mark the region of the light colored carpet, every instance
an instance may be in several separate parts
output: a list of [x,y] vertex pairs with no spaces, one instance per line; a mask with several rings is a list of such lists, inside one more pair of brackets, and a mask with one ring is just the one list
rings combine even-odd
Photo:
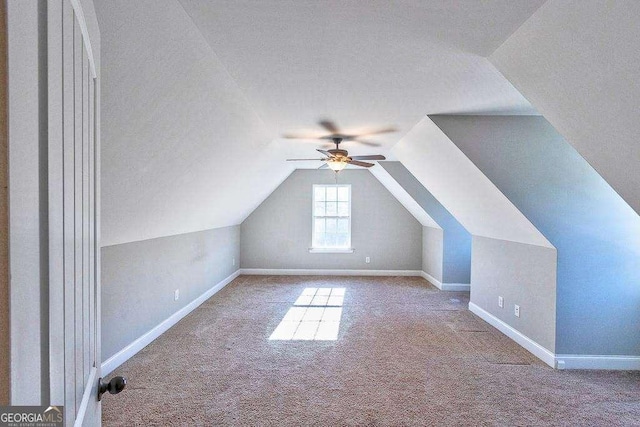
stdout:
[[[103,401],[103,421],[105,426],[159,425],[340,426],[489,425],[625,426],[640,425],[640,372],[554,371],[467,310],[469,293],[441,292],[419,277],[351,277],[241,276],[114,372],[128,378],[127,388],[118,396],[107,395]],[[308,287],[340,287],[347,288],[338,338],[334,341],[271,341],[270,335],[304,289]]]

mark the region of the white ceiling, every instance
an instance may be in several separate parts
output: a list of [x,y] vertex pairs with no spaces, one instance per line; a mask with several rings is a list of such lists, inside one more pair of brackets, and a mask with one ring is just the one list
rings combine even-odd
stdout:
[[538,108],[545,117],[635,210],[640,214],[640,121],[638,117],[640,94],[638,79],[640,72],[640,1],[581,2],[577,8],[575,3],[564,1],[549,1],[541,8],[490,57],[493,62]]
[[[283,160],[290,157],[313,157],[319,142],[281,139],[283,133],[321,130],[316,124],[321,117],[334,120],[345,133],[355,133],[394,125],[399,131],[370,138],[382,144],[379,149],[345,142],[351,154],[390,153],[390,148],[429,113],[535,114],[531,106],[486,58],[542,4],[543,0],[447,1],[405,1],[331,2],[167,0],[95,0],[100,25],[102,49],[102,147],[103,241],[106,245],[239,224],[295,167]],[[299,163],[296,167],[318,167],[318,163]]]
[[[353,132],[392,125],[398,128],[398,132],[376,138],[388,148],[396,142],[427,114],[446,113],[535,113],[531,106],[493,66],[486,58],[542,4],[542,0],[455,1],[445,0],[391,2],[387,0],[360,2],[330,1],[239,1],[179,0],[250,103],[267,124],[272,136],[277,137],[288,132],[321,130],[315,125],[320,118],[332,118],[344,131]],[[286,153],[298,154],[297,147],[304,147],[302,153],[309,152],[317,145],[293,141]],[[351,143],[344,145],[356,154],[371,152],[370,148]]]

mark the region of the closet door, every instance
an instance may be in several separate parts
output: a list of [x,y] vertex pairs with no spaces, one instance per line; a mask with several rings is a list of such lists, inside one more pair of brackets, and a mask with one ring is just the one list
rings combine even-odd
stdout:
[[99,314],[100,300],[98,247],[99,241],[98,219],[97,130],[96,100],[97,82],[88,41],[83,33],[80,21],[70,0],[54,0],[47,3],[48,118],[49,124],[48,169],[49,241],[50,358],[51,403],[64,406],[65,425],[100,425],[100,403],[98,399],[98,384],[100,376],[100,337]]

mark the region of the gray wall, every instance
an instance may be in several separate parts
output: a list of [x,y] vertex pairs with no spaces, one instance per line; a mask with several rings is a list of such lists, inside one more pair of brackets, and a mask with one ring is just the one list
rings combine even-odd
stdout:
[[561,354],[620,355],[640,355],[640,286],[640,217],[564,138],[541,116],[429,116],[451,140],[544,235],[555,247],[558,253],[556,315],[556,353]]
[[[312,236],[312,184],[335,184],[335,173],[330,170],[300,170],[294,171],[241,225],[241,268],[292,269],[361,269],[384,270],[421,270],[422,226],[382,185],[372,174],[365,170],[344,170],[338,174],[338,184],[352,184],[352,245],[355,253],[343,254],[329,254],[309,253]],[[368,255],[372,261],[367,265],[364,260]]]
[[[102,249],[102,361],[106,360],[132,342],[237,270],[240,257],[240,225],[104,247]],[[174,302],[174,292],[179,289],[179,300]]]
[[640,213],[640,156],[638,108],[640,88],[636,78],[640,73],[640,26],[637,21],[640,14],[640,0],[596,1],[570,0],[549,0],[490,56],[490,60],[533,105],[636,211]]
[[[471,291],[471,302],[508,324],[550,351],[555,352],[556,310],[556,249],[478,236],[473,236],[472,250]],[[519,304],[521,312],[519,318],[514,315],[514,304]],[[498,307],[498,295],[505,299],[503,308]]]
[[423,226],[422,255],[422,270],[434,278],[442,283],[443,279],[443,251],[444,233],[442,229],[435,228],[433,227]]
[[443,230],[442,278],[440,280],[444,283],[451,283],[470,284],[471,254],[471,235],[458,221],[418,180],[401,162],[395,161],[379,162],[387,171],[436,222]]

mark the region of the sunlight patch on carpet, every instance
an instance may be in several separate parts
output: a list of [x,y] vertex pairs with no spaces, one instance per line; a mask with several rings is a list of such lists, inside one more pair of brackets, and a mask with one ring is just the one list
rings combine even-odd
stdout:
[[307,340],[326,341],[337,340],[342,312],[342,307],[346,288],[306,288],[300,295],[271,335],[268,340]]

